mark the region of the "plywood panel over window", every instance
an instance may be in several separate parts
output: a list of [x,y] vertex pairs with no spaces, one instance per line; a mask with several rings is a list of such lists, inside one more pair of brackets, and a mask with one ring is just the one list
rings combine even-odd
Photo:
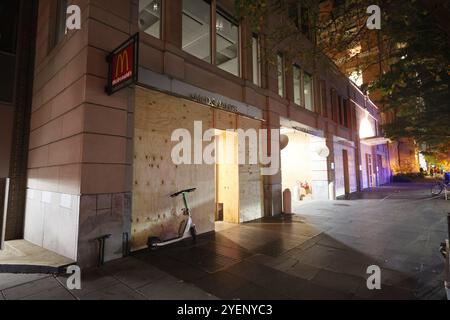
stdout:
[[[151,90],[137,88],[135,107],[133,202],[132,215],[132,232],[131,247],[135,250],[146,247],[149,236],[165,239],[176,237],[183,218],[180,214],[182,207],[181,199],[170,199],[170,194],[186,188],[196,187],[197,191],[188,195],[194,221],[200,234],[214,230],[216,206],[216,181],[216,166],[212,164],[175,164],[171,156],[173,148],[178,142],[171,142],[171,136],[175,129],[186,129],[194,138],[194,121],[202,122],[202,133],[211,128],[222,130],[241,128],[245,129],[252,128],[259,129],[261,125],[260,121],[243,118],[234,114]],[[239,222],[262,218],[262,181],[258,164],[252,165],[238,165],[231,168],[236,179],[231,183],[239,186],[233,196],[240,212],[232,222]],[[190,154],[193,162],[194,145]],[[203,147],[209,146],[210,142],[203,142]]]
[[177,129],[184,128],[194,134],[194,121],[202,121],[204,131],[212,127],[213,114],[211,109],[192,102],[181,100],[161,93],[140,89],[136,89],[135,125],[133,205],[132,214],[132,234],[131,245],[133,249],[145,248],[149,236],[154,236],[166,239],[176,236],[183,217],[181,216],[182,202],[180,198],[170,198],[170,194],[186,188],[197,187],[197,191],[188,195],[194,221],[200,233],[211,231],[214,227],[215,199],[215,169],[214,165],[201,164],[197,165],[175,165],[171,158],[171,152],[174,145],[171,141],[172,132]]

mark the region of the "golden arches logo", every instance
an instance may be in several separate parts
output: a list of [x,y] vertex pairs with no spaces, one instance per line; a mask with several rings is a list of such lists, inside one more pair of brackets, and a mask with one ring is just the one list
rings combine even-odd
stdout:
[[128,50],[124,50],[123,52],[118,55],[116,65],[116,72],[115,76],[116,78],[120,76],[119,75],[124,73],[124,64],[125,66],[125,72],[128,72],[129,70],[129,63]]

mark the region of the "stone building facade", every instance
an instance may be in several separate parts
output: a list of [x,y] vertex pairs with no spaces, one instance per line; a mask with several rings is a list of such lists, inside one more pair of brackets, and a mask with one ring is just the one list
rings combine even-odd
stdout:
[[[252,34],[245,22],[235,20],[232,0],[108,0],[84,1],[39,0],[36,10],[37,23],[27,168],[26,207],[23,211],[23,238],[28,241],[77,261],[83,267],[97,264],[99,251],[97,238],[107,235],[105,258],[111,260],[145,247],[149,236],[169,238],[178,232],[181,204],[167,196],[183,188],[198,187],[190,199],[199,233],[213,232],[216,221],[239,223],[263,217],[281,214],[283,210],[283,192],[287,189],[302,201],[332,199],[389,181],[389,150],[377,146],[377,127],[381,120],[377,107],[331,63],[318,65],[311,61],[289,61],[280,47],[277,65],[259,59],[259,52],[264,49],[264,37]],[[171,134],[179,127],[195,134],[195,121],[203,124],[202,133],[213,128],[219,135],[229,129],[279,129],[291,141],[294,163],[280,153],[281,168],[274,175],[260,176],[261,164],[232,165],[220,167],[209,164],[178,165],[170,158],[173,145]],[[139,33],[139,77],[136,84],[109,96],[105,91],[108,73],[107,55],[135,33]],[[81,10],[81,30],[67,31],[60,25],[66,5],[77,4]],[[283,180],[283,171],[299,176],[289,182]],[[262,142],[266,148],[279,141],[268,139]],[[295,154],[302,145],[305,152]],[[361,130],[369,134],[361,138]],[[372,160],[368,166],[367,153]],[[204,103],[213,100],[222,103]]]

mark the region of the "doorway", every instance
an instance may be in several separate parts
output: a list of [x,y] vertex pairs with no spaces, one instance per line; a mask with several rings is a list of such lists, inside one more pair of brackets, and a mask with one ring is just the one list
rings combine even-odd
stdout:
[[366,154],[366,158],[367,174],[368,187],[371,188],[373,188],[374,184],[373,170],[373,166],[372,155],[370,154]]
[[343,166],[344,178],[345,194],[348,195],[349,195],[351,191],[350,188],[350,183],[349,164],[348,150],[343,150]]
[[240,223],[239,208],[239,175],[238,152],[238,137],[236,132],[218,130],[216,137],[216,206],[216,222],[220,221],[230,223],[236,224]]

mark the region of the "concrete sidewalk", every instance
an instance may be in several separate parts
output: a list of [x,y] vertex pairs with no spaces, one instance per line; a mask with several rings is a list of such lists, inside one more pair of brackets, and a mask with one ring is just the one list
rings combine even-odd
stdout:
[[[99,269],[83,271],[81,291],[70,291],[65,288],[66,277],[48,276],[0,275],[1,299],[113,299],[166,299],[187,300],[218,299],[444,299],[443,279],[444,261],[438,251],[440,243],[447,238],[446,215],[450,210],[450,202],[439,199],[430,199],[428,185],[403,184],[385,187],[353,195],[352,200],[311,202],[295,207],[295,214],[238,225],[218,224],[216,233],[200,237],[196,245],[188,241],[152,252],[146,251],[139,252],[130,257],[110,263]],[[367,290],[367,268],[370,264],[381,267],[382,290],[377,291]]]

